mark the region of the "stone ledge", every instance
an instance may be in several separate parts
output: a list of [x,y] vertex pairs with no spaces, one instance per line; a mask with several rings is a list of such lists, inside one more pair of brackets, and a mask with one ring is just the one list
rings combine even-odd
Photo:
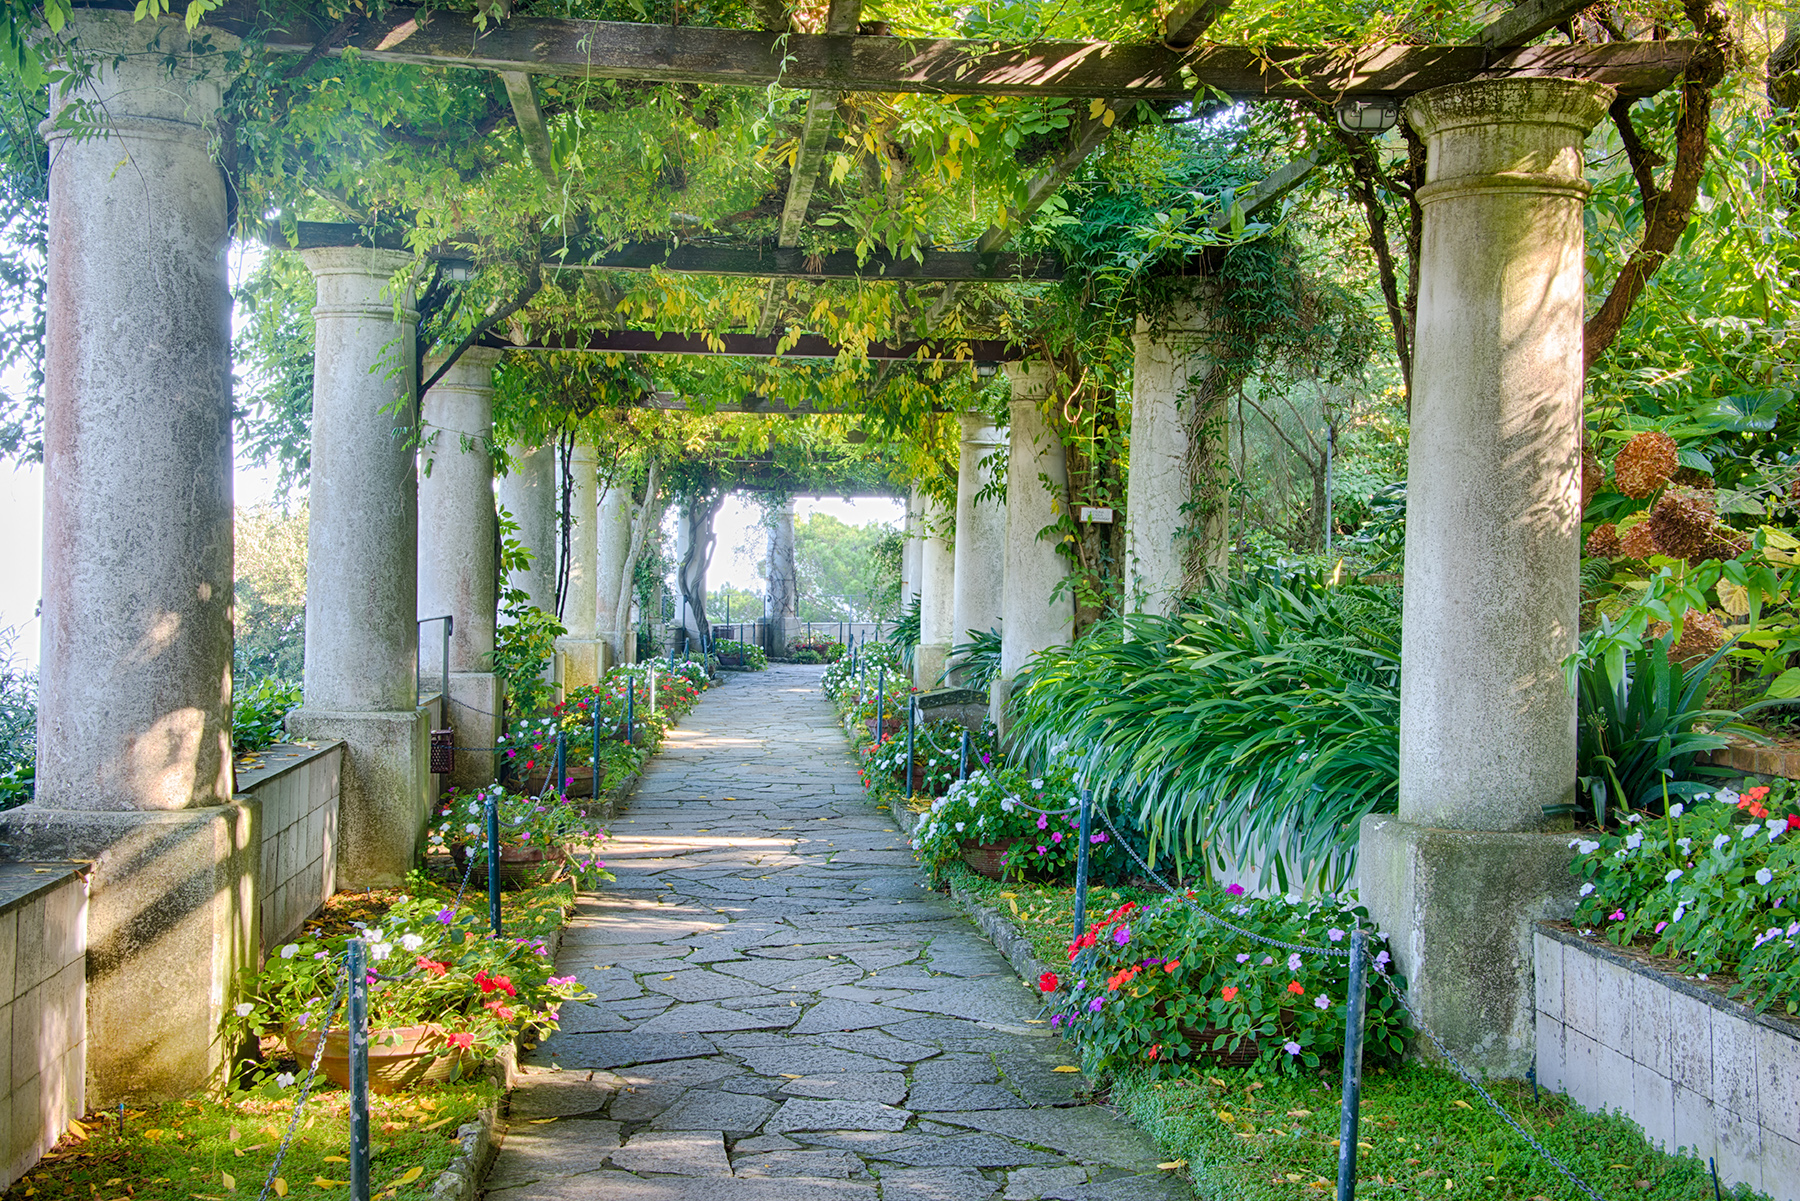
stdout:
[[244,794],[305,766],[318,758],[334,753],[346,745],[341,741],[334,739],[315,743],[281,742],[249,754],[265,759],[280,758],[285,761],[252,768],[234,768],[234,795],[241,800]]
[[431,1190],[432,1201],[474,1201],[480,1190],[481,1182],[497,1153],[499,1143],[504,1139],[505,1129],[496,1108],[490,1106],[482,1110],[477,1119],[458,1128],[456,1139],[462,1144],[462,1150],[453,1162],[437,1176]]
[[1735,744],[1726,748],[1706,753],[1698,757],[1699,761],[1754,775],[1800,780],[1800,750],[1785,750],[1780,748]]

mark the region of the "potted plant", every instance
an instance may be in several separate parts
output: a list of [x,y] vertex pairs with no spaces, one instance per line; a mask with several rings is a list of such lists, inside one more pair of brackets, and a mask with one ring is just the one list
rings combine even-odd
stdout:
[[[544,1034],[555,1029],[560,1003],[590,997],[574,977],[553,978],[546,942],[540,938],[488,938],[477,915],[420,898],[402,898],[377,924],[348,935],[307,938],[281,947],[247,983],[245,995],[228,1020],[228,1032],[256,1040],[278,1039],[296,1061],[310,1062],[317,1047],[322,1016],[340,987],[347,941],[356,935],[364,938],[369,962],[370,1086],[374,1092],[387,1093],[464,1074],[475,1064],[488,1060],[529,1032]],[[348,1038],[342,1001],[332,1017],[320,1066],[339,1085],[348,1084]]]
[[[1038,777],[1029,776],[1022,768],[988,766],[951,785],[945,796],[938,798],[916,832],[914,846],[934,877],[958,857],[979,873],[994,879],[1061,876],[1073,868],[1079,831],[1078,797],[1069,769],[1055,766]],[[1104,833],[1092,835],[1096,849],[1106,843]]]
[[582,807],[587,800],[552,791],[536,797],[496,785],[470,793],[451,793],[429,833],[430,844],[448,851],[460,870],[484,872],[487,864],[486,815],[490,801],[497,809],[502,885],[513,887],[552,881],[570,871],[579,887],[593,887],[612,878],[596,855],[605,834],[587,818]]

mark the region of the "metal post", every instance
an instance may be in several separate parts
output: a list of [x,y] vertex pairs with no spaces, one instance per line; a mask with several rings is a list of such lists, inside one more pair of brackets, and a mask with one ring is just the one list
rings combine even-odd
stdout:
[[959,760],[959,781],[966,781],[968,773],[969,743],[969,731],[965,728],[961,733]]
[[490,794],[486,811],[486,837],[488,857],[488,888],[490,925],[493,937],[498,938],[502,933],[502,925],[500,895],[500,871],[501,853],[499,845],[499,824],[496,798]]
[[885,664],[880,667],[878,675],[878,691],[876,720],[873,739],[878,748],[882,739],[882,732],[885,721]]
[[559,728],[556,738],[554,761],[555,779],[553,791],[558,794],[564,793],[566,776],[566,737],[564,732]]
[[597,801],[600,797],[601,779],[600,758],[601,732],[600,692],[597,687],[593,692],[594,700],[592,735],[592,767],[591,798]]
[[447,614],[443,619],[442,657],[441,664],[443,682],[442,687],[443,703],[445,710],[444,717],[448,725],[448,709],[449,699],[448,695],[450,682],[449,657],[450,642],[453,630],[453,616]]
[[1089,869],[1091,814],[1092,806],[1091,789],[1083,788],[1080,793],[1079,826],[1074,905],[1074,924],[1073,939],[1078,941],[1084,932],[1086,924],[1086,903]]
[[913,779],[915,767],[916,704],[909,694],[907,706],[905,786],[905,795],[910,798],[914,793]]
[[657,697],[655,675],[655,663],[651,662],[648,671],[648,696],[649,714],[654,717],[656,710]]
[[370,1201],[370,1133],[368,1107],[368,973],[365,941],[359,938],[347,943],[349,1075],[350,1107],[350,1194],[352,1201]]
[[1355,1184],[1366,992],[1367,962],[1367,932],[1361,929],[1352,932],[1345,1020],[1337,1201],[1354,1201]]
[[634,717],[634,691],[635,681],[634,677],[628,677],[627,686],[625,730],[627,744],[635,744]]

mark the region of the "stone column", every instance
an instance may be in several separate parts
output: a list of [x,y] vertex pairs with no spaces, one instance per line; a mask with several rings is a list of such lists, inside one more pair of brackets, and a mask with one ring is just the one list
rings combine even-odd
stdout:
[[[418,617],[425,618],[449,614],[453,619],[444,719],[462,745],[492,748],[501,731],[502,687],[493,662],[496,625],[496,520],[491,445],[493,370],[502,352],[477,346],[466,351],[423,399],[424,468],[419,481]],[[454,769],[446,782],[469,790],[493,782],[493,757],[484,751],[457,754]],[[425,626],[428,648],[439,634],[435,626]],[[436,671],[427,650],[424,667],[429,680]],[[435,371],[439,360],[428,360],[428,371]]]
[[570,453],[569,560],[564,596],[563,621],[567,634],[557,642],[563,663],[562,678],[564,689],[587,688],[598,681],[599,663],[596,628],[597,586],[597,451],[591,442],[578,438]]
[[1140,319],[1134,337],[1133,399],[1126,509],[1125,595],[1131,611],[1172,614],[1182,599],[1224,576],[1228,561],[1228,422],[1212,344],[1216,287],[1209,281],[1196,281],[1192,302],[1182,302],[1154,320]]
[[798,595],[794,524],[795,508],[793,500],[789,498],[772,514],[768,531],[766,571],[768,585],[765,612],[770,632],[770,644],[776,654],[786,655],[789,640],[796,636],[798,619]]
[[1060,539],[1047,531],[1066,514],[1067,466],[1061,441],[1048,424],[1041,406],[1054,390],[1057,372],[1052,364],[1007,364],[1011,388],[1006,512],[1001,675],[992,685],[989,712],[1002,734],[1013,681],[1035,652],[1070,642],[1075,614],[1073,594],[1053,595],[1069,573],[1069,561],[1057,551]]
[[1566,912],[1574,899],[1567,834],[1547,834],[1544,808],[1574,801],[1576,713],[1559,664],[1576,647],[1579,597],[1579,481],[1584,301],[1583,140],[1608,107],[1612,89],[1591,83],[1541,79],[1468,83],[1426,91],[1409,100],[1405,114],[1429,150],[1412,404],[1400,737],[1400,813],[1363,822],[1360,870],[1362,898],[1386,931],[1424,1020],[1456,1054],[1489,1073],[1520,1075],[1534,1062],[1532,924]]
[[990,419],[976,414],[960,414],[961,433],[955,535],[952,645],[968,641],[972,635],[1000,628],[1005,562],[1006,518],[1004,504],[991,499],[977,502],[975,496],[992,482],[993,472],[981,462],[1007,443]]
[[430,712],[417,703],[417,487],[412,436],[416,318],[410,287],[401,293],[398,320],[391,278],[411,264],[411,256],[391,251],[339,246],[301,251],[317,282],[311,457],[304,704],[287,718],[290,733],[306,739],[342,739],[347,745],[341,792],[338,882],[352,888],[399,884],[415,861],[435,787],[429,769]]
[[[233,803],[230,745],[233,586],[231,396],[225,188],[209,145],[236,38],[205,26],[191,35],[176,16],[134,22],[130,13],[77,9],[45,54],[61,60],[70,41],[89,56],[95,75],[72,95],[50,88],[45,374],[43,591],[35,803],[0,814],[0,842],[8,859],[82,859],[92,863],[86,925],[89,979],[74,971],[51,986],[87,995],[86,1067],[46,1060],[61,1049],[23,1039],[13,1042],[14,1078],[72,1076],[71,1112],[197,1090],[220,1068],[224,1051],[213,1036],[238,974],[255,960],[258,806]],[[93,137],[56,129],[53,117],[79,98],[106,127]]]
[[509,575],[508,584],[525,592],[531,605],[547,613],[555,614],[555,585],[558,541],[555,533],[558,510],[554,447],[547,444],[537,447],[516,446],[509,448],[510,471],[499,480],[499,503],[519,528],[515,538],[534,554],[529,569]]
[[923,533],[921,527],[921,499],[916,486],[910,490],[906,506],[903,528],[904,544],[901,575],[901,607],[903,611],[910,607],[920,588],[923,542]]
[[921,689],[936,688],[947,664],[954,630],[955,552],[948,536],[952,528],[952,515],[946,507],[931,497],[922,497],[921,522],[923,535],[920,563],[921,635],[914,661],[914,683]]
[[602,672],[619,663],[627,662],[625,640],[621,633],[620,596],[626,573],[633,567],[629,561],[634,512],[628,479],[612,482],[599,496],[597,518],[595,624],[599,655],[598,669]]

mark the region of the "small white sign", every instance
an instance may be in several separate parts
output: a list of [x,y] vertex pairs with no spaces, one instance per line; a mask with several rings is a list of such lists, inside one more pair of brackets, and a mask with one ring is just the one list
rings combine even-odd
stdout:
[[1084,523],[1097,524],[1110,524],[1114,522],[1114,511],[1110,508],[1082,506],[1079,510],[1079,520]]

